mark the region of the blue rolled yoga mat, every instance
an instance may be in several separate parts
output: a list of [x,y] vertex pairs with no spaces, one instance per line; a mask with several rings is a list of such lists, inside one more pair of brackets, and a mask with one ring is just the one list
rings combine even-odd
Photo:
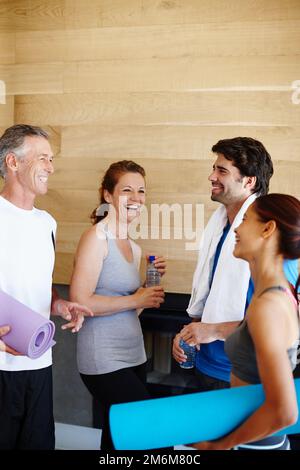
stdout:
[[[217,439],[227,434],[235,428],[257,409],[264,402],[264,392],[261,385],[251,385],[241,387],[162,398],[112,405],[110,411],[110,426],[113,442],[117,450],[144,450]],[[277,433],[278,434],[291,434],[300,433],[300,417],[297,423]],[[299,409],[300,407],[300,379],[296,379],[295,383]]]

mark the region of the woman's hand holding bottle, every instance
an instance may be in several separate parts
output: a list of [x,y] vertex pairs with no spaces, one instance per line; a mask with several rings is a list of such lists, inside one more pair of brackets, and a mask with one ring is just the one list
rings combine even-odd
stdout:
[[143,308],[159,308],[160,304],[164,302],[164,296],[165,296],[163,288],[160,286],[155,286],[151,287],[141,287],[132,295],[135,297],[136,305],[136,309]]

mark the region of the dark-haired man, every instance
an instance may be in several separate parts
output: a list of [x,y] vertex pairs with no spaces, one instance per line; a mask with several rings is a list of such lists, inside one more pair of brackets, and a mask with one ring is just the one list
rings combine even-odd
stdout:
[[[253,294],[254,288],[247,262],[234,258],[233,251],[235,240],[234,230],[240,223],[246,210],[257,196],[267,194],[269,187],[269,181],[273,173],[271,157],[261,142],[246,136],[221,140],[211,148],[216,157],[209,179],[211,183],[211,199],[222,204],[214,213],[205,228],[202,246],[194,276],[192,293],[188,309],[189,316],[193,318],[193,322],[185,326],[175,338],[173,345],[173,356],[177,362],[185,362],[186,357],[179,345],[180,338],[188,342],[201,346],[196,355],[196,378],[201,391],[229,387],[231,365],[224,351],[224,340],[238,325],[242,319]],[[294,285],[297,278],[297,261],[284,261],[284,268],[287,279]]]

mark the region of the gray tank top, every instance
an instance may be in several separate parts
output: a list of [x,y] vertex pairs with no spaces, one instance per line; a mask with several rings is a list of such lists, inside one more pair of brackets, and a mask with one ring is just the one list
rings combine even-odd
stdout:
[[[140,365],[146,361],[143,336],[139,319],[135,309],[108,315],[103,315],[91,318],[86,317],[82,327],[77,336],[77,360],[79,372],[88,375],[104,374],[124,368]],[[107,235],[108,253],[103,262],[103,266],[94,293],[105,296],[126,296],[134,293],[141,285],[139,273],[134,261],[130,263],[124,257],[117,246],[116,241],[110,237],[108,231]]]
[[[232,364],[232,373],[240,379],[250,384],[261,384],[256,357],[254,344],[248,329],[247,321],[245,319],[225,341],[225,351]],[[299,339],[287,351],[291,366],[291,369],[294,370],[297,364],[297,349],[299,345]],[[281,286],[276,286],[266,289],[266,291],[276,289],[281,290],[287,293],[286,289]]]

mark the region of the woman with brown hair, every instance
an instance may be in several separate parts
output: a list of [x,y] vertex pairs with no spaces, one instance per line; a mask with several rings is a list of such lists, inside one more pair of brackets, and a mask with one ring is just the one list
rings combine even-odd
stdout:
[[[94,398],[100,402],[104,411],[104,424],[102,430],[101,450],[109,451],[114,448],[110,433],[108,419],[109,409],[112,404],[146,399],[150,397],[146,387],[146,357],[139,315],[143,308],[159,307],[165,298],[162,286],[148,287],[141,287],[139,272],[141,249],[128,237],[128,225],[138,217],[145,202],[145,170],[134,162],[124,160],[111,165],[105,173],[100,190],[100,206],[92,215],[94,225],[83,234],[77,250],[71,284],[70,295],[73,300],[80,299],[93,311],[95,317],[86,319],[77,341],[77,361],[81,378]],[[156,256],[154,264],[163,276],[165,271],[165,258]]]
[[255,291],[244,320],[240,325],[225,341],[225,350],[232,364],[231,387],[262,383],[265,394],[265,402],[236,429],[227,435],[217,440],[193,444],[195,448],[203,450],[216,450],[236,448],[241,449],[272,449],[289,450],[289,443],[286,436],[271,436],[273,433],[294,423],[298,416],[297,400],[293,378],[293,371],[296,366],[297,350],[299,343],[299,315],[297,294],[300,280],[298,279],[295,290],[288,283],[283,272],[283,259],[298,259],[300,255],[300,201],[292,196],[280,194],[269,194],[258,198],[248,209],[241,224],[236,230],[236,243],[233,255],[249,262],[252,277],[254,281]]

